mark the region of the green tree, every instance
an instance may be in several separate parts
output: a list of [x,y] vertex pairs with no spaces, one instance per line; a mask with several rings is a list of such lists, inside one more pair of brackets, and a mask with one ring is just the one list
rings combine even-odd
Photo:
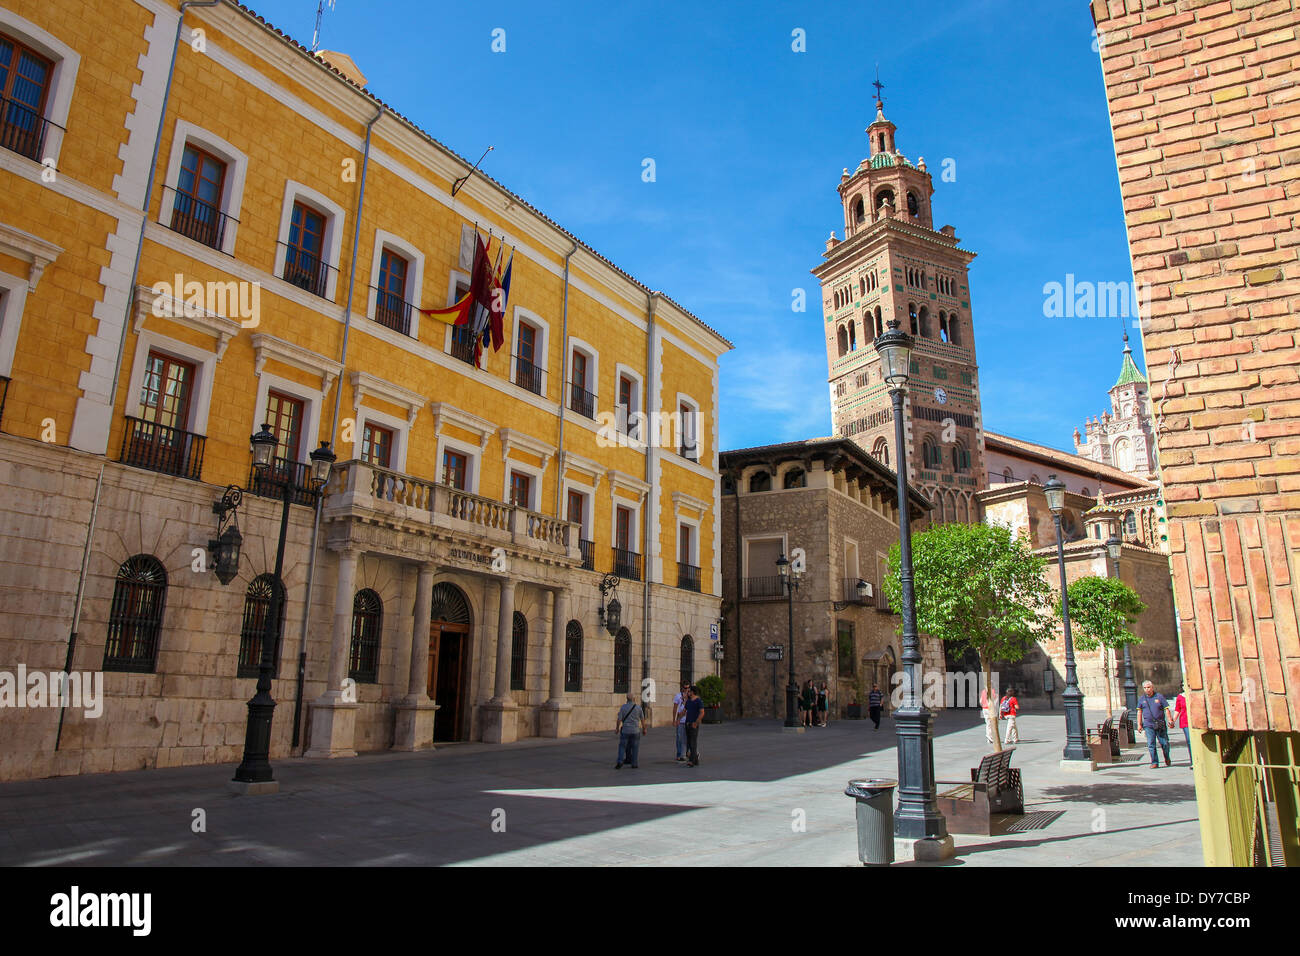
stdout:
[[[1134,590],[1116,578],[1091,576],[1078,579],[1067,586],[1073,643],[1079,650],[1090,651],[1103,647],[1103,665],[1106,678],[1107,716],[1113,716],[1111,687],[1112,661],[1111,654],[1126,645],[1140,643],[1141,639],[1129,630],[1146,607]],[[1058,618],[1063,617],[1059,595],[1055,602],[1055,612]]]
[[[1049,614],[1052,592],[1043,575],[1044,562],[1005,526],[949,524],[935,526],[912,536],[917,631],[931,635],[959,652],[970,649],[978,655],[989,708],[989,733],[998,752],[1002,749],[997,726],[998,702],[991,684],[994,661],[1017,661],[1037,642],[1052,638],[1054,625]],[[883,587],[891,607],[901,608],[900,548],[894,543],[889,554],[889,572]]]

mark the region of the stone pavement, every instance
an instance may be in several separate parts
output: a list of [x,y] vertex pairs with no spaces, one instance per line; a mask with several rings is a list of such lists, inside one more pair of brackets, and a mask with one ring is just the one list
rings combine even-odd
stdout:
[[[0,784],[0,865],[576,865],[857,866],[853,800],[842,793],[850,778],[897,775],[892,722],[885,720],[877,733],[868,721],[841,721],[797,735],[782,733],[775,721],[743,721],[702,727],[700,767],[676,763],[670,729],[656,727],[642,742],[640,769],[613,770],[617,740],[611,735],[585,735],[561,741],[532,739],[509,745],[459,744],[422,754],[379,753],[348,760],[281,760],[274,765],[282,792],[272,796],[241,796],[226,789],[234,765],[175,768]],[[1085,775],[1058,770],[1065,718],[1060,711],[1021,715],[1022,739],[1012,762],[1025,776],[1026,814],[1003,836],[956,835],[957,858],[940,865],[1024,865],[1201,866],[1202,860],[1193,784],[1181,735],[1176,732],[1173,768],[1148,769],[1145,748],[1127,752],[1128,762]],[[940,780],[964,780],[987,748],[977,712],[941,713],[936,722],[936,774]],[[192,832],[196,809],[204,811],[206,832]]]

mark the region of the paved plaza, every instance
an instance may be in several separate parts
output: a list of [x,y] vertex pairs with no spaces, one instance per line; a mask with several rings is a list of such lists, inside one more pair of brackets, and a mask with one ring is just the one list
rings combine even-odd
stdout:
[[[643,741],[639,769],[614,770],[616,741],[612,733],[502,745],[456,744],[423,754],[380,753],[347,760],[281,760],[274,765],[282,790],[273,796],[238,796],[226,788],[234,766],[205,766],[0,783],[0,865],[576,865],[857,866],[853,800],[842,793],[850,778],[897,776],[893,726],[887,719],[875,733],[869,721],[841,721],[797,735],[783,733],[775,721],[742,721],[702,727],[700,767],[677,763],[670,729],[656,727]],[[999,836],[955,835],[957,857],[942,864],[901,865],[1201,866],[1202,857],[1193,783],[1181,734],[1172,739],[1174,767],[1150,770],[1144,748],[1126,751],[1125,762],[1086,775],[1059,770],[1065,717],[1059,712],[1023,714],[1013,765],[1024,773],[1026,814]],[[977,713],[954,710],[936,718],[935,771],[940,780],[965,780],[987,747]]]

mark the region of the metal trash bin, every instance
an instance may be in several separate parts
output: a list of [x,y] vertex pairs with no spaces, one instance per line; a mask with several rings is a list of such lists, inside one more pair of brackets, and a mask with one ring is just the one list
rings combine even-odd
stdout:
[[894,792],[898,781],[891,779],[861,779],[850,781],[844,793],[856,799],[856,817],[859,859],[865,865],[888,865],[894,863],[894,835],[893,816]]

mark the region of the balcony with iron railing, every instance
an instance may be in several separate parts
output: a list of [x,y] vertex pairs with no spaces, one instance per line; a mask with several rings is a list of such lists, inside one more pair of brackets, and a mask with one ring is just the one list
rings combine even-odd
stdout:
[[637,581],[641,581],[641,561],[642,557],[639,553],[626,549],[613,547],[613,573],[624,579]]
[[25,104],[0,96],[0,147],[17,153],[36,162],[42,162],[48,152],[53,152],[59,145],[66,130],[61,126],[45,118]]
[[525,508],[352,459],[334,466],[327,485],[322,514],[328,522],[356,519],[368,525],[380,525],[394,530],[399,541],[408,541],[407,533],[436,528],[478,540],[490,551],[492,546],[510,544],[518,548],[570,560],[576,564],[582,561],[577,524],[534,512]]
[[569,409],[590,419],[596,419],[596,395],[586,390],[576,382],[569,382],[569,400],[568,405]]
[[204,436],[126,415],[120,459],[121,463],[151,471],[196,480],[200,478],[206,440]]
[[741,598],[752,600],[763,600],[784,599],[786,595],[782,577],[778,575],[747,577],[743,579]]
[[257,496],[282,500],[287,486],[291,503],[310,506],[314,506],[315,498],[311,483],[311,467],[309,463],[303,463],[276,457],[267,472],[259,472],[256,468],[251,466],[248,480],[248,492]]
[[476,365],[474,353],[474,334],[469,326],[463,325],[453,327],[451,331],[449,351],[450,355],[470,365]]
[[314,295],[328,299],[329,278],[337,271],[315,255],[283,242],[277,242],[277,246],[280,250],[280,278]]
[[868,593],[864,596],[860,596],[858,592],[859,577],[846,578],[842,579],[842,601],[865,607],[870,607],[875,605],[874,595],[871,591],[871,585],[867,586]]
[[225,214],[216,206],[200,200],[169,186],[164,186],[164,202],[170,193],[172,213],[168,225],[172,230],[217,250],[222,250],[227,224],[233,222],[237,224],[238,220]]
[[521,387],[537,395],[542,395],[544,387],[544,369],[536,365],[530,360],[520,355],[515,355],[515,383]]
[[594,555],[594,542],[580,538],[579,543],[582,560],[582,568],[589,570],[595,570]]
[[688,564],[678,563],[678,588],[700,593],[701,589],[700,580],[700,568]]
[[371,287],[375,294],[375,305],[374,320],[384,326],[403,335],[410,336],[412,305],[396,294],[376,287]]

